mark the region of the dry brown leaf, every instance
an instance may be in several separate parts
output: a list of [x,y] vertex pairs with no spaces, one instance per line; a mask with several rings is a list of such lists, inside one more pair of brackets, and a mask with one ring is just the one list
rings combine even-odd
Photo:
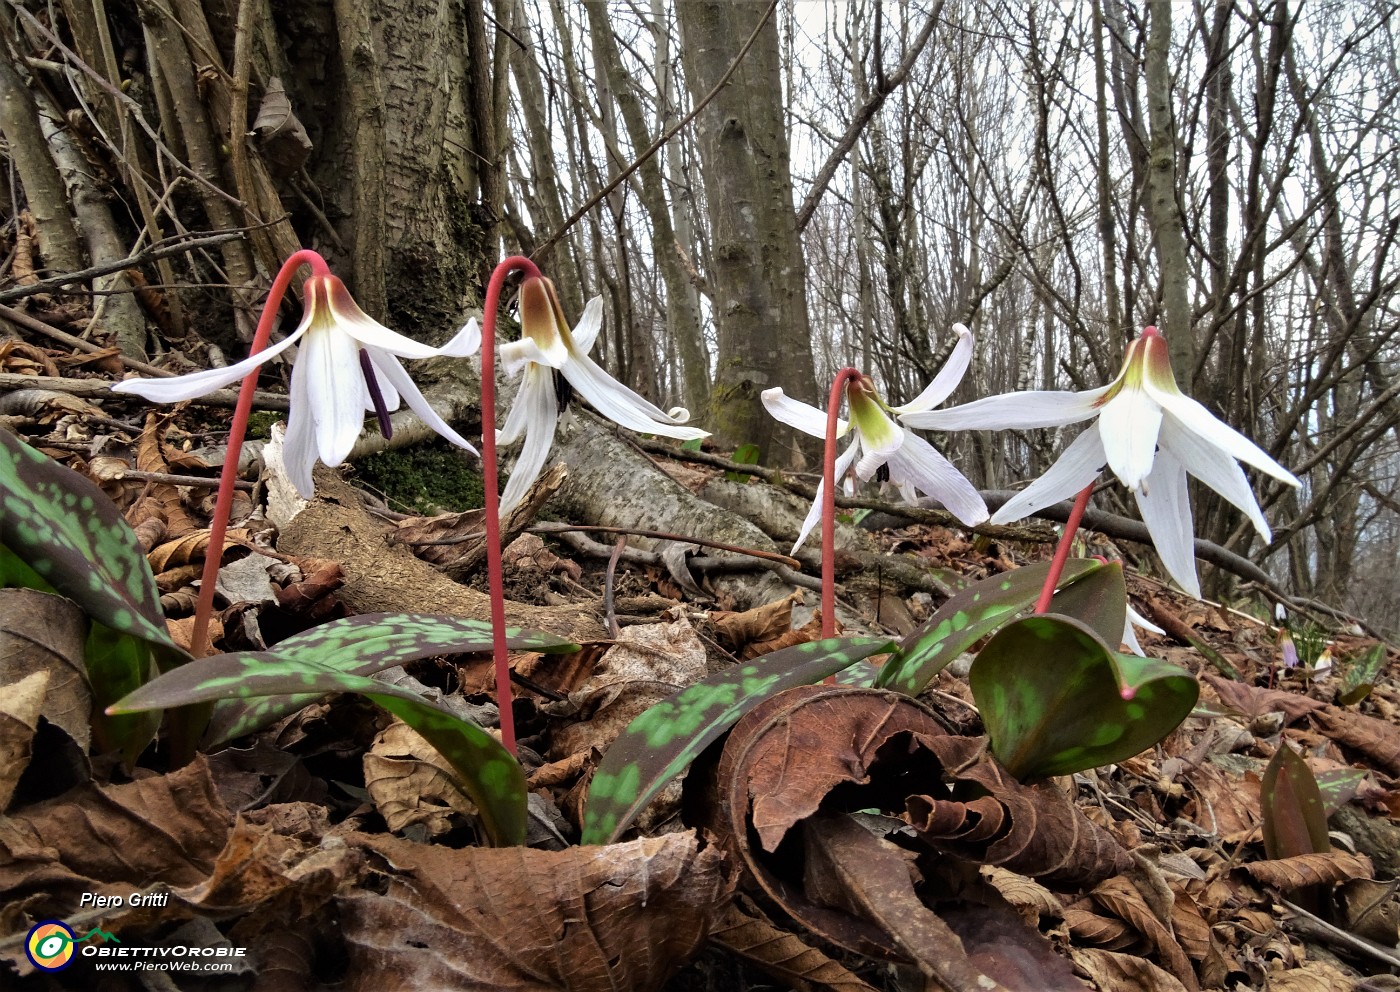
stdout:
[[1287,858],[1246,863],[1240,868],[1255,880],[1286,892],[1312,885],[1329,884],[1346,880],[1373,877],[1373,867],[1370,859],[1363,855],[1334,850],[1326,853],[1301,855]]
[[578,691],[569,694],[570,702],[584,720],[557,728],[553,736],[552,757],[559,758],[590,748],[605,750],[631,721],[655,703],[704,678],[707,673],[705,646],[689,623],[684,619],[668,623],[624,627],[618,640],[597,663],[592,676]]
[[21,775],[29,763],[32,741],[46,697],[50,676],[49,671],[39,670],[13,683],[0,684],[0,814],[7,809]]
[[[321,844],[319,835],[301,836],[272,814],[274,806],[259,811],[256,819],[240,815],[217,857],[208,878],[193,886],[175,890],[175,895],[189,905],[207,911],[242,914],[259,907],[263,916],[279,917],[289,924],[301,920],[327,902],[358,863],[360,854],[344,844]],[[329,829],[323,814],[316,832]]]
[[769,649],[760,650],[750,653],[749,649],[784,636],[790,632],[792,607],[803,600],[802,590],[798,590],[782,599],[738,613],[716,611],[711,614],[716,638],[743,660],[759,656]]
[[1173,898],[1171,919],[1173,931],[1177,940],[1189,958],[1197,962],[1205,961],[1210,955],[1214,944],[1214,938],[1209,925],[1194,899],[1181,887],[1172,885]]
[[50,674],[42,715],[49,722],[60,728],[86,752],[91,736],[92,696],[85,675],[84,651],[88,625],[87,618],[77,606],[67,599],[29,589],[0,589],[0,684],[14,682],[33,671],[44,670]]
[[1191,992],[1195,992],[1199,987],[1189,958],[1169,927],[1153,913],[1148,904],[1127,876],[1120,875],[1106,880],[1098,885],[1091,894],[1106,909],[1132,925],[1144,938],[1161,964]]
[[1071,908],[1064,911],[1063,918],[1072,936],[1084,942],[1110,950],[1124,950],[1138,943],[1140,937],[1135,929],[1121,920],[1107,917],[1083,909]]
[[[180,647],[187,651],[193,650],[191,644],[195,619],[193,616],[176,619],[167,618],[166,627],[173,641]],[[224,635],[224,628],[222,620],[217,616],[210,617],[207,637],[211,644],[217,644]]]
[[602,992],[613,989],[654,991],[700,946],[729,900],[733,882],[725,878],[723,858],[713,846],[700,851],[693,832],[672,834],[604,847],[576,847],[554,853],[523,848],[455,850],[412,843],[389,836],[350,835],[345,839],[375,855],[385,866],[372,881],[378,892],[364,887],[338,897],[351,989],[373,992],[395,989],[515,989]]
[[178,771],[111,786],[82,785],[57,798],[32,805],[0,819],[0,889],[10,901],[36,896],[30,910],[61,918],[76,909],[83,892],[130,892],[133,885],[140,887],[159,881],[174,885],[194,885],[208,875],[228,833],[233,818],[219,798],[204,758],[200,756]]
[[777,927],[755,906],[731,904],[709,938],[712,943],[743,959],[789,988],[802,992],[875,992],[874,988],[818,949],[808,945],[795,935]]
[[1266,714],[1273,712],[1282,712],[1289,723],[1325,707],[1320,701],[1296,693],[1253,686],[1207,672],[1201,678],[1214,689],[1222,704],[1239,713],[1251,722]]
[[1387,947],[1394,947],[1400,943],[1400,896],[1393,881],[1382,882],[1371,879],[1349,880],[1338,887],[1337,900],[1342,909],[1342,929]]
[[1060,917],[1065,909],[1063,901],[1043,885],[1025,876],[998,866],[988,866],[981,867],[980,873],[1013,907],[1030,911],[1022,914],[1032,925],[1042,916]]
[[[185,565],[202,563],[205,557],[210,537],[210,531],[205,529],[185,534],[174,540],[164,542],[147,554],[148,562],[156,574]],[[249,532],[245,529],[228,530],[223,544],[225,554],[230,548],[241,547],[241,542],[249,540]]]
[[1335,706],[1324,706],[1312,715],[1319,727],[1338,743],[1361,753],[1391,775],[1400,775],[1400,729],[1388,722]]
[[1289,970],[1270,975],[1266,987],[1267,992],[1353,992],[1357,987],[1356,980],[1324,961],[1310,961]]
[[269,77],[252,129],[258,136],[262,155],[276,178],[285,178],[294,174],[304,165],[312,150],[313,145],[305,128],[294,112],[289,98],[278,77]]
[[1075,976],[1068,960],[1056,953],[1051,942],[1032,925],[1025,922],[1008,905],[965,902],[940,911],[940,915],[961,940],[971,962],[975,968],[1011,989],[1034,989],[1038,992],[1088,992],[1088,986]]
[[[806,891],[816,904],[846,914],[854,921],[875,923],[902,957],[913,962],[941,988],[956,992],[1005,992],[1007,987],[972,964],[961,940],[943,920],[924,905],[914,889],[905,854],[846,815],[832,814],[805,819],[802,830],[806,851]],[[818,878],[825,883],[819,893],[814,882]]]
[[[136,467],[141,471],[162,474],[182,473],[207,467],[201,460],[172,448],[164,442],[164,436],[172,415],[149,413],[136,449]],[[186,512],[180,488],[167,483],[152,482],[146,489],[145,497],[127,514],[130,521],[139,522],[149,516],[157,516],[166,522],[168,538],[177,539],[196,530],[196,525]],[[174,453],[179,465],[173,466],[167,454],[167,450]]]
[[363,756],[365,786],[390,831],[397,833],[414,824],[421,824],[430,838],[440,836],[456,826],[454,813],[469,817],[477,813],[476,807],[463,793],[447,760],[414,730],[398,719],[376,736],[370,748]]
[[1187,992],[1181,982],[1155,964],[1139,957],[1096,948],[1085,948],[1071,945],[1070,956],[1077,968],[1087,976],[1095,988],[1115,992]]

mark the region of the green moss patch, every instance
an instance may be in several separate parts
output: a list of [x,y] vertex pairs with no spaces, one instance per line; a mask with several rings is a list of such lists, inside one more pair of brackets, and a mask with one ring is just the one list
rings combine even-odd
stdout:
[[383,493],[390,506],[403,511],[426,515],[479,508],[484,505],[484,488],[478,460],[444,440],[405,449],[386,451],[357,460],[355,466],[358,476],[367,484]]

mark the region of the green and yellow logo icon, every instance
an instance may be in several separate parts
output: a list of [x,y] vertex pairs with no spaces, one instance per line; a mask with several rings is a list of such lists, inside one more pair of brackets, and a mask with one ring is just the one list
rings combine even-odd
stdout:
[[64,969],[72,963],[76,953],[75,946],[98,935],[105,941],[120,943],[112,934],[95,927],[82,937],[75,937],[73,932],[63,921],[47,920],[36,924],[29,932],[26,942],[26,954],[33,965],[43,971],[54,972]]

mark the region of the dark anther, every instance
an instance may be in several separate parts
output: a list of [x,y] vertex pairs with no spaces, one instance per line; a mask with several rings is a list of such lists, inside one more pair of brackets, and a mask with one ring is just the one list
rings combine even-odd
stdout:
[[887,463],[882,463],[876,468],[875,478],[882,484],[890,481],[890,471]]
[[389,413],[386,407],[369,354],[365,349],[359,349],[359,359],[362,370],[375,411],[382,436],[387,440],[392,437],[392,426]]
[[566,409],[575,392],[574,388],[569,380],[556,368],[553,372],[553,378],[558,401],[558,411],[561,416]]

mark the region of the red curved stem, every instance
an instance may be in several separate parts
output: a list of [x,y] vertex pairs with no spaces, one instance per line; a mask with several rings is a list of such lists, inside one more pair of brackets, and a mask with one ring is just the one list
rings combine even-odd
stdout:
[[481,372],[482,450],[485,503],[486,544],[493,640],[493,658],[502,743],[512,755],[517,753],[506,642],[502,560],[500,533],[495,419],[495,326],[505,280],[513,271],[523,271],[527,277],[541,278],[540,271],[534,263],[522,256],[512,256],[499,263],[493,272],[487,287],[482,329]]
[[[255,368],[242,380],[229,435],[203,568],[190,645],[192,655],[203,657],[212,651],[208,633],[224,540],[231,512],[239,461],[260,370]],[[315,275],[330,275],[328,265],[317,252],[303,249],[290,256],[282,265],[269,290],[249,352],[250,356],[261,352],[266,346],[282,300],[295,272],[303,265],[309,265]]]
[[1077,496],[1066,523],[1048,574],[1034,610],[1037,615],[1047,612],[1069,554],[1073,540],[1094,487],[1094,483],[1090,482]]
[[822,639],[835,636],[836,630],[834,580],[835,556],[835,473],[837,422],[843,392],[847,382],[861,377],[862,373],[854,368],[848,367],[840,370],[834,378],[829,395],[823,467],[822,544]]

